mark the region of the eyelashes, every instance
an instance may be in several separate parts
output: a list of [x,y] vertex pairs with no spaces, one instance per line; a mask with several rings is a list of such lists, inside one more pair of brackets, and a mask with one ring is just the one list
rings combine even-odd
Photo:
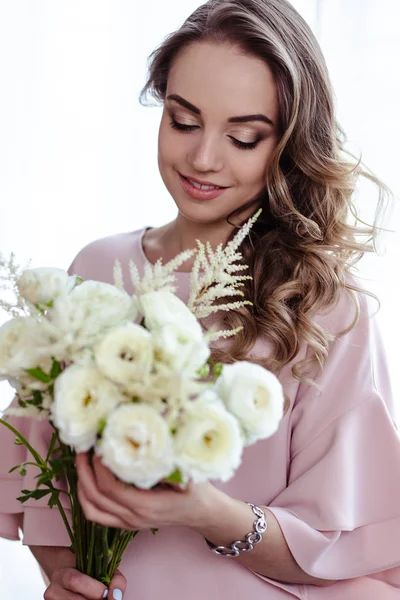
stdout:
[[[247,150],[255,149],[263,138],[259,137],[253,142],[246,143],[239,140],[229,135],[231,141],[234,146],[240,149]],[[180,123],[171,115],[170,121],[170,125],[172,129],[182,132],[188,133],[195,130],[200,127],[196,125],[187,125]]]

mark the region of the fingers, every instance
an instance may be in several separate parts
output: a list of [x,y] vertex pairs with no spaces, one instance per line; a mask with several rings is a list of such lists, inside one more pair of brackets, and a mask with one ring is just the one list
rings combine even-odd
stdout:
[[123,574],[118,570],[117,570],[111,582],[109,587],[108,600],[123,600],[124,595],[127,587],[127,581]]
[[51,585],[46,591],[43,597],[46,600],[87,600],[87,597],[82,596],[82,595],[67,591],[59,586],[55,586]]
[[[76,458],[76,466],[78,474],[78,495],[85,512],[85,516],[90,520],[94,521],[96,520],[85,511],[89,509],[91,515],[94,507],[100,513],[104,513],[115,516],[118,519],[125,522],[125,527],[132,515],[129,509],[117,502],[111,499],[102,492],[102,489],[110,491],[110,487],[119,483],[111,476],[112,480],[111,484],[103,485],[100,489],[95,477],[93,470],[89,463],[87,454],[78,454]],[[98,521],[106,525],[114,527],[121,527],[121,525],[112,524],[108,522]],[[109,471],[103,468],[103,471]]]
[[71,592],[65,590],[59,586],[55,586],[51,585],[45,592],[43,596],[44,600],[87,600],[87,597],[82,596],[82,595]]
[[108,513],[100,508],[90,499],[86,496],[85,487],[82,485],[78,484],[77,493],[78,491],[78,498],[86,518],[90,521],[106,526],[115,528],[130,529],[130,525],[126,522],[114,514]]
[[99,600],[103,597],[106,588],[103,584],[73,568],[63,568],[53,573],[51,584],[44,594],[44,600]]

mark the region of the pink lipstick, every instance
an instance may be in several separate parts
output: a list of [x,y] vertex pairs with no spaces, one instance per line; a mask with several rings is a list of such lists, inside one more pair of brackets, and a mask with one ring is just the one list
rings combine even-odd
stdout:
[[218,197],[228,188],[224,187],[216,186],[213,184],[206,182],[202,182],[196,179],[190,179],[183,176],[179,173],[179,178],[182,186],[185,192],[191,197],[198,200],[210,200]]

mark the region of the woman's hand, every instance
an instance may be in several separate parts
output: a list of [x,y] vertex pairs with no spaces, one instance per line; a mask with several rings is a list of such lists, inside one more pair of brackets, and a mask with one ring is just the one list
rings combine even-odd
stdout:
[[[51,582],[44,594],[44,600],[100,600],[103,598],[110,600],[116,599],[118,600],[122,599],[127,586],[125,577],[118,570],[112,580],[108,590],[103,584],[71,567],[65,567],[54,571],[51,577]],[[120,593],[115,593],[118,589]]]
[[78,497],[87,519],[107,526],[129,530],[137,530],[177,525],[187,526],[196,529],[201,529],[202,523],[208,523],[210,515],[215,509],[224,494],[208,482],[200,484],[189,483],[188,487],[183,490],[177,487],[159,487],[149,490],[143,490],[123,483],[116,479],[110,470],[102,464],[99,457],[93,456],[93,470],[90,466],[87,453],[77,454],[76,465],[78,476]]

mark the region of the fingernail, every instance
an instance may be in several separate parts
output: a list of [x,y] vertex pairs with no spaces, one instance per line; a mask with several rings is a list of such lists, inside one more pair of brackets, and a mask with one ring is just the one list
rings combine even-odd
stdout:
[[113,599],[116,600],[122,600],[123,597],[122,592],[120,589],[114,589],[113,594]]
[[105,589],[102,597],[103,599],[108,597],[108,589]]

